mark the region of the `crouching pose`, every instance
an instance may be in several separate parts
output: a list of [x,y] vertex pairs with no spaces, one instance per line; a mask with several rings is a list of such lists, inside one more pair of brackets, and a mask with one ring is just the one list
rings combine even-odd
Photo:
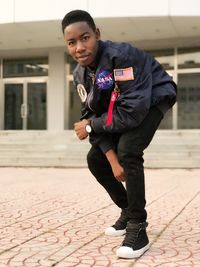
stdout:
[[81,141],[88,137],[92,146],[87,156],[88,168],[108,193],[113,201],[121,210],[121,215],[116,222],[105,230],[105,234],[115,236],[126,234],[124,240],[116,253],[118,257],[127,258],[135,258],[141,256],[149,247],[149,242],[146,230],[147,224],[147,218],[145,194],[143,151],[150,143],[166,111],[170,109],[176,101],[176,85],[158,62],[149,54],[126,43],[118,43],[100,40],[100,32],[89,13],[82,10],[74,10],[65,15],[62,21],[62,28],[68,52],[78,63],[73,73],[75,86],[82,102],[82,116],[80,121],[74,124],[75,132]]

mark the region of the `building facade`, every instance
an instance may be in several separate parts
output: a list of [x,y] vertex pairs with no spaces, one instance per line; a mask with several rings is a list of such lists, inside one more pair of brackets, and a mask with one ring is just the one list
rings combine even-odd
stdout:
[[73,9],[83,9],[89,11],[94,18],[97,25],[100,29],[103,40],[109,39],[115,41],[126,41],[153,54],[156,58],[173,77],[174,81],[178,84],[178,102],[167,114],[160,127],[162,129],[200,129],[200,123],[200,2],[196,0],[154,0],[150,1],[146,0],[137,1],[133,0],[124,0],[123,4],[114,0],[107,1],[89,0],[75,0],[71,2],[64,0],[53,1],[45,0],[0,0],[1,7],[0,12],[0,130],[56,130],[60,131],[72,128],[74,122],[79,118],[81,101],[73,88],[73,81],[72,72],[75,64],[66,52],[60,25],[61,20],[67,12]]

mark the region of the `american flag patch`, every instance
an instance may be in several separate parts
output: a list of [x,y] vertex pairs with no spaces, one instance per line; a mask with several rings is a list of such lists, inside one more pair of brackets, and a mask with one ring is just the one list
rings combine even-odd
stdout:
[[133,68],[131,67],[123,69],[114,69],[114,77],[115,81],[123,81],[134,80]]

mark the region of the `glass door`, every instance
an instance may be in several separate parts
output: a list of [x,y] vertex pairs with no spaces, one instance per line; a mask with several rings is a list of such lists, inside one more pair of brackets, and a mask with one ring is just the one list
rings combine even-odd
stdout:
[[47,125],[46,120],[47,114],[46,99],[47,81],[40,81],[32,79],[27,80],[17,81],[11,81],[6,81],[4,87],[4,130],[24,130],[28,129],[33,130],[41,130],[46,129]]
[[27,129],[46,129],[46,82],[44,82],[36,83],[32,82],[27,84],[27,105],[28,109],[27,120]]
[[4,129],[7,130],[16,130],[23,129],[23,114],[24,110],[23,101],[23,83],[18,83],[14,84],[10,83],[11,84],[5,84],[5,98],[4,107],[5,105],[4,112]]
[[200,129],[200,73],[182,73],[178,74],[178,128],[181,129]]
[[77,92],[75,87],[74,89],[73,80],[73,71],[75,67],[77,64],[71,57],[67,55],[66,58],[66,84],[65,103],[65,115],[66,113],[65,120],[65,129],[73,129],[74,127],[74,123],[80,120],[82,103],[81,102],[80,98]]
[[71,80],[69,83],[70,98],[69,96],[70,101],[69,106],[69,129],[73,129],[74,127],[74,123],[80,120],[81,112],[81,101],[79,96],[73,85],[73,83]]

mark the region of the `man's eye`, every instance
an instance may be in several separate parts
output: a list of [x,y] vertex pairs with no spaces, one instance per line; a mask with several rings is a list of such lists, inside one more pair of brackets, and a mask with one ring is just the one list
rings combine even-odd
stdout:
[[73,46],[75,42],[74,41],[70,41],[66,44],[69,46]]
[[82,39],[85,41],[86,41],[91,37],[87,36],[84,36]]

